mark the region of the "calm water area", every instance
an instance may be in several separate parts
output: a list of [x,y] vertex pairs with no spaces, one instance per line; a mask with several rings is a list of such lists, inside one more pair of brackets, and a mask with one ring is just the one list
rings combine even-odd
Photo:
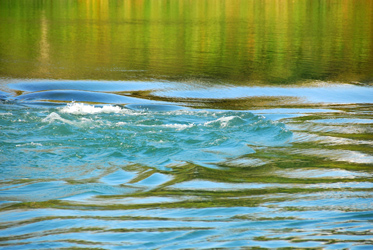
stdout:
[[373,0],[176,0],[0,0],[0,249],[355,249],[373,249]]

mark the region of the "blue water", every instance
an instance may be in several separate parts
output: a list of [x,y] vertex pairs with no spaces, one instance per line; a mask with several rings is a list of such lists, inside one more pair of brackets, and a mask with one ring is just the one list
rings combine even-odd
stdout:
[[[210,111],[183,109],[175,111],[163,111],[151,110],[155,105],[129,105],[129,108],[116,106],[106,106],[98,107],[91,105],[73,103],[61,108],[45,109],[30,108],[19,111],[17,106],[6,109],[3,116],[3,124],[9,129],[4,129],[5,137],[3,142],[5,157],[11,160],[4,163],[10,167],[18,164],[24,156],[23,164],[32,167],[48,167],[52,161],[56,167],[61,167],[59,163],[74,165],[86,162],[99,162],[104,158],[103,162],[117,164],[121,162],[140,164],[157,168],[163,168],[173,164],[181,164],[189,162],[201,165],[218,163],[232,157],[237,157],[256,152],[248,145],[269,146],[281,145],[291,140],[292,134],[283,124],[267,120],[263,117],[247,112],[219,111]],[[16,160],[12,158],[15,152],[18,156]],[[36,152],[29,161],[32,151]],[[169,109],[173,106],[163,106]],[[20,126],[13,126],[16,122]],[[13,138],[7,140],[8,135]],[[7,152],[12,153],[8,157]]]
[[230,0],[168,0],[82,1],[0,0],[0,249],[355,249],[373,249],[373,135],[373,0],[300,0],[296,1]]
[[[372,89],[368,86],[343,85],[321,86],[317,82],[313,87],[273,88],[269,87],[243,88],[231,86],[216,87],[197,85],[184,89],[183,85],[170,82],[45,81],[3,80],[0,107],[0,246],[6,249],[48,249],[78,247],[112,249],[232,248],[249,247],[275,248],[370,249],[372,245],[372,136]],[[282,105],[267,105],[280,99]],[[299,99],[285,99],[293,95]],[[330,96],[331,92],[341,95]]]

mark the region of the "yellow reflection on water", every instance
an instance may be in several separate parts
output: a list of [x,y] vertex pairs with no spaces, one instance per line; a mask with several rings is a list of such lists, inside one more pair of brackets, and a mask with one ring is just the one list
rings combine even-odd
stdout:
[[292,83],[308,79],[340,81],[372,82],[373,50],[372,24],[373,1],[336,0],[316,1],[309,0],[301,1],[268,0],[264,1],[218,0],[159,1],[151,0],[107,1],[90,0],[84,1],[42,1],[10,0],[0,2],[0,20],[3,25],[0,30],[0,75],[11,77],[86,79],[146,79],[222,81],[243,84],[262,82],[269,83]]

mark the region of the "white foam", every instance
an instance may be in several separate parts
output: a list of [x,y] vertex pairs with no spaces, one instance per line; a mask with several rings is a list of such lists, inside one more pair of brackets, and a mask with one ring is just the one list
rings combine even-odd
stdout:
[[[93,123],[92,119],[82,118],[77,121],[73,121],[63,118],[58,114],[54,112],[53,112],[50,114],[41,121],[47,123],[52,123],[56,121],[59,121],[63,123],[79,127],[85,126]],[[98,120],[97,122],[99,122]]]
[[73,124],[73,122],[63,118],[61,116],[54,112],[53,112],[50,114],[42,120],[42,122],[51,123],[55,121],[61,121],[68,124]]
[[128,124],[127,122],[118,122],[114,125],[119,126],[124,126]]
[[44,146],[40,143],[37,143],[32,142],[28,143],[22,144],[17,144],[16,147],[27,146]]
[[204,123],[205,126],[212,125],[217,123],[220,124],[221,127],[226,127],[230,121],[237,117],[238,116],[226,116],[228,117],[223,117],[219,118],[216,120],[211,121],[207,122]]
[[61,109],[60,112],[63,113],[73,114],[80,115],[88,114],[109,113],[122,113],[123,109],[118,106],[108,105],[107,105],[101,107],[97,107],[93,105],[91,105],[80,103],[71,103]]
[[162,127],[170,128],[174,128],[178,130],[182,130],[193,127],[196,124],[166,124],[161,126],[164,126]]

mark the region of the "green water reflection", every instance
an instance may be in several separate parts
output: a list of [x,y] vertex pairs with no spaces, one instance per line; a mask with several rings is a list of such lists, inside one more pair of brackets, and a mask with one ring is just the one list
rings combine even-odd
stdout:
[[[22,249],[160,249],[238,249],[367,249],[372,246],[373,156],[373,0],[47,0],[0,0],[0,247]],[[359,86],[337,83],[359,82]]]
[[373,1],[337,0],[316,1],[312,0],[299,1],[263,0],[244,1],[238,0],[212,0],[162,1],[143,0],[121,1],[65,0],[67,1],[1,0],[0,8],[0,76],[15,78],[36,78],[138,80],[155,79],[160,80],[226,82],[238,84],[284,84],[301,82],[307,80],[316,80],[373,82]]

